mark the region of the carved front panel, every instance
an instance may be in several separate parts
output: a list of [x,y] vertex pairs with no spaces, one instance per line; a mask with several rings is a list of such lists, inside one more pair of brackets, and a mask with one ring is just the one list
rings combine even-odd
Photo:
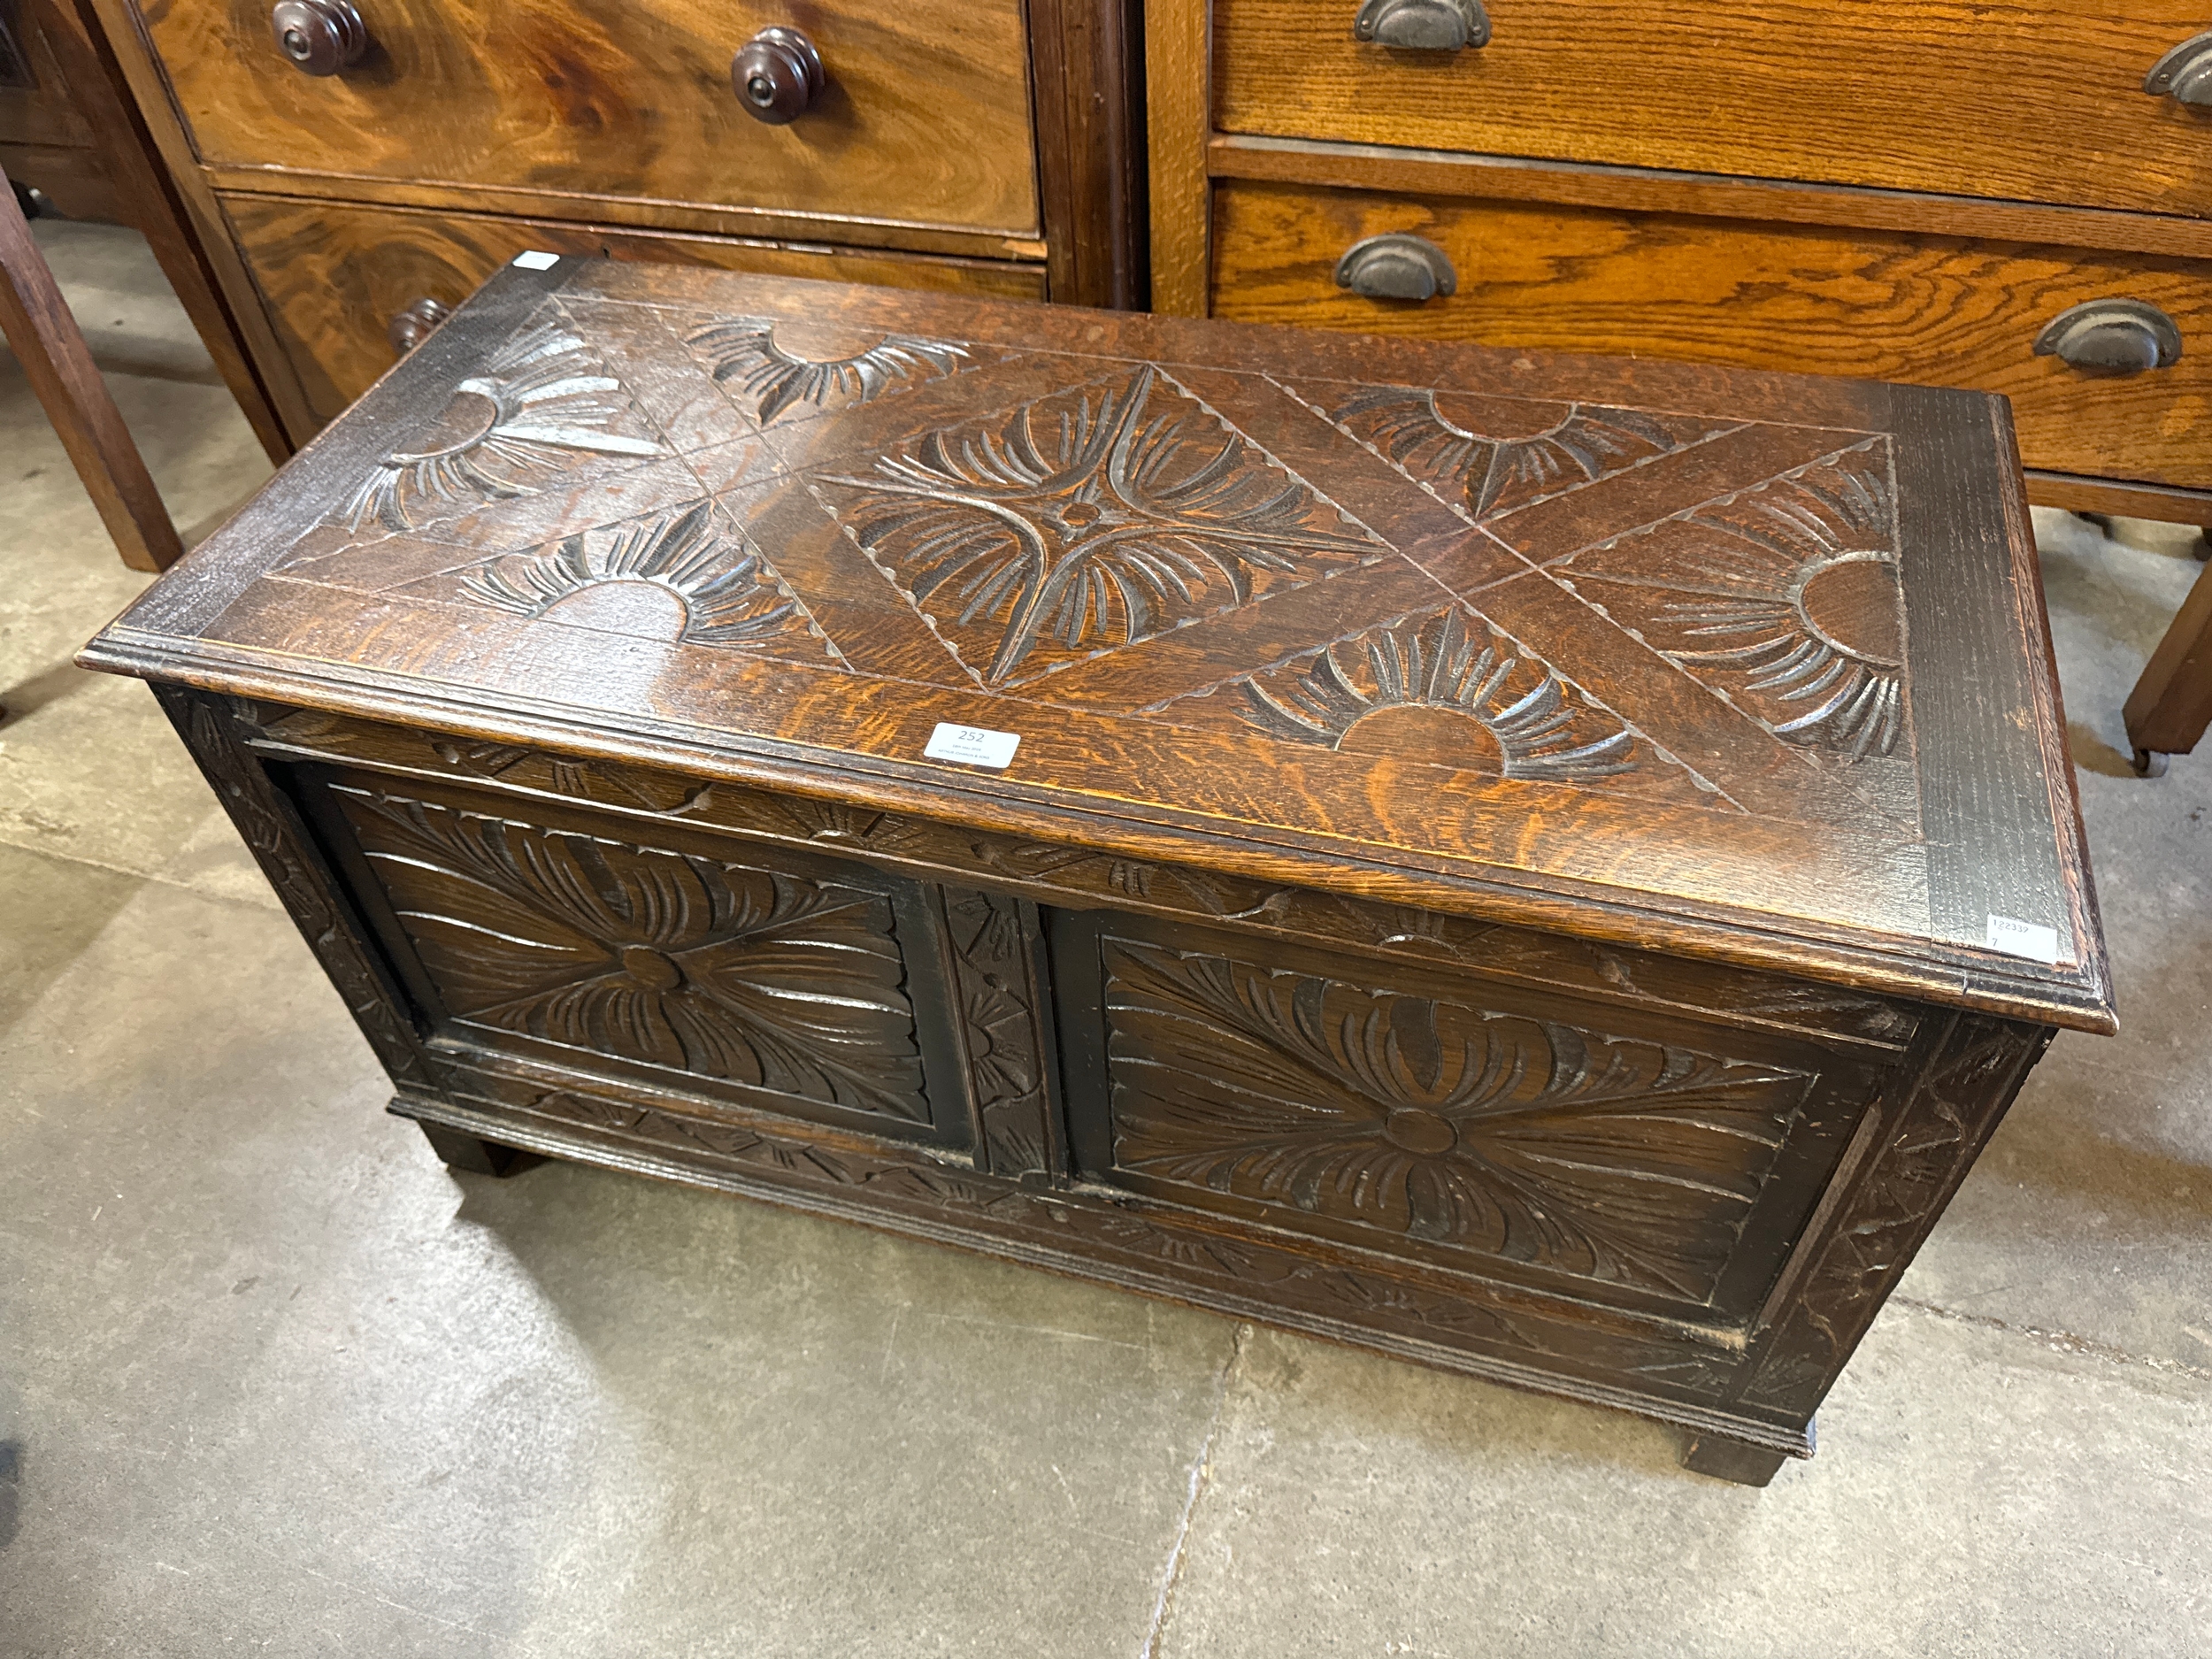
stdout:
[[1857,1102],[1842,1097],[1814,1054],[1725,1052],[1727,1034],[1706,1028],[1608,1030],[1602,1010],[1521,1004],[1478,982],[1378,977],[1370,964],[1302,952],[1290,958],[1215,935],[1142,937],[1117,920],[1065,953],[1094,957],[1102,1008],[1104,1087],[1088,1096],[1071,1079],[1076,1133],[1089,1173],[1150,1195],[1409,1259],[1549,1283],[1580,1281],[1624,1294],[1632,1302],[1738,1319],[1775,1269]]
[[576,1051],[672,1074],[748,1098],[761,1093],[816,1116],[906,1133],[959,1126],[932,1106],[895,894],[881,879],[764,867],[622,838],[537,823],[399,793],[338,784],[330,789],[389,918],[445,1019],[466,1041]]

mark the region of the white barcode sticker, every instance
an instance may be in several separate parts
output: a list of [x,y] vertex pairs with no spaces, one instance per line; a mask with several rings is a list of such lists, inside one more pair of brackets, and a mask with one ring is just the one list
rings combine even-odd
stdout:
[[924,752],[926,757],[1002,770],[1010,764],[1021,738],[1016,733],[942,722],[937,724]]
[[1986,943],[1993,949],[2055,965],[2060,959],[2059,935],[2055,928],[1993,914],[1987,916]]
[[528,250],[517,255],[511,262],[515,265],[524,269],[536,271],[548,269],[558,263],[560,256],[555,253],[537,250]]

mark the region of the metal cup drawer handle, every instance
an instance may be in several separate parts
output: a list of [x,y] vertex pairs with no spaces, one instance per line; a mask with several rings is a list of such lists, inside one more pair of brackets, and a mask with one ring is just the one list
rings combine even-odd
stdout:
[[2150,96],[2170,97],[2181,104],[2198,111],[2212,111],[2212,31],[2197,35],[2169,50],[2151,69],[2142,83],[2142,90]]
[[1484,46],[1491,37],[1491,24],[1481,0],[1363,0],[1353,24],[1355,39],[1394,49],[1426,51],[1451,51]]
[[2173,319],[2154,304],[2138,300],[2121,298],[2093,301],[2073,306],[2052,319],[2039,334],[2033,345],[2034,356],[2054,355],[2072,367],[2112,374],[2131,374],[2170,366],[2182,356],[2182,336]]
[[1435,296],[1449,296],[1456,291],[1456,272],[1444,250],[1424,238],[1402,232],[1368,237],[1354,244],[1340,258],[1334,272],[1336,285],[1368,298],[1425,301]]

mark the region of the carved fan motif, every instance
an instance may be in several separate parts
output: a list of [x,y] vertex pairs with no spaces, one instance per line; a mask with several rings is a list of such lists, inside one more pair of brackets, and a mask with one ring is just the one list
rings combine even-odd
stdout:
[[1447,1245],[1699,1302],[1706,1301],[1813,1082],[1812,1075],[1302,974],[1110,939],[1107,956],[1116,1167],[1166,1182],[1321,1217],[1371,1235]]
[[1040,398],[997,421],[927,434],[904,451],[878,459],[873,476],[828,478],[860,495],[851,518],[858,541],[938,624],[957,654],[974,653],[991,683],[1149,636],[1198,618],[1230,610],[1275,587],[1300,585],[1383,556],[1386,549],[1327,503],[1146,365],[1117,390],[1086,389]]
[[[1852,761],[1892,753],[1902,731],[1904,713],[1904,614],[1898,573],[1893,494],[1885,447],[1873,441],[1699,510],[1676,523],[1575,557],[1572,574],[1624,585],[1603,596],[1617,620],[1634,620],[1648,642],[1754,712],[1776,736]],[[1651,588],[1671,590],[1652,603]]]
[[449,502],[467,495],[502,498],[533,493],[534,480],[553,473],[582,453],[648,457],[662,453],[658,444],[614,430],[626,411],[618,387],[580,338],[550,325],[532,328],[499,349],[482,373],[457,385],[439,419],[419,437],[415,449],[389,453],[356,488],[342,511],[349,528],[357,529],[373,517],[393,530],[413,529],[416,503]]
[[334,789],[404,930],[452,1015],[474,1024],[861,1111],[927,1121],[911,1013],[888,900],[876,892],[529,826],[403,798]]
[[[767,319],[746,318],[718,321],[692,333],[685,342],[708,364],[717,382],[731,383],[755,402],[754,414],[764,426],[800,402],[825,407],[833,398],[856,405],[872,401],[894,381],[920,374],[954,373],[971,355],[964,345],[902,334],[879,334],[871,345],[808,340],[805,327]],[[803,342],[807,349],[793,349],[793,342]]]
[[1548,666],[1522,656],[1511,643],[1475,626],[1457,606],[1394,621],[1330,646],[1316,656],[1244,682],[1249,721],[1271,734],[1353,752],[1371,752],[1539,780],[1584,783],[1633,768],[1636,738],[1616,718],[1571,692]]
[[1569,489],[1730,429],[1725,424],[1605,406],[1543,404],[1399,388],[1366,390],[1337,407],[1330,417],[1340,427],[1470,517],[1478,518]]
[[710,503],[702,501],[685,510],[595,528],[527,551],[507,554],[467,572],[461,584],[471,597],[497,608],[532,617],[549,615],[592,626],[582,607],[595,603],[603,617],[619,613],[628,630],[718,647],[756,645],[781,635],[811,634],[833,652],[795,597],[749,541],[723,527]]

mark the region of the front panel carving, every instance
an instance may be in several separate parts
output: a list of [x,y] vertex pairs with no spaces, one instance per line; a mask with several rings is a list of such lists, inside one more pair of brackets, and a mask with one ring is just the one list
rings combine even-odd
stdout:
[[1422,1243],[1707,1303],[1816,1079],[1809,1071],[1728,1059],[1650,1041],[1201,953],[1108,937],[1103,942],[1114,1175],[1204,1205],[1225,1194],[1301,1229],[1320,1223],[1334,1235],[1386,1250]]
[[932,1118],[892,903],[883,891],[535,826],[402,796],[340,786],[331,791],[424,972],[453,1021],[487,1032],[513,1034],[885,1119],[923,1125]]

